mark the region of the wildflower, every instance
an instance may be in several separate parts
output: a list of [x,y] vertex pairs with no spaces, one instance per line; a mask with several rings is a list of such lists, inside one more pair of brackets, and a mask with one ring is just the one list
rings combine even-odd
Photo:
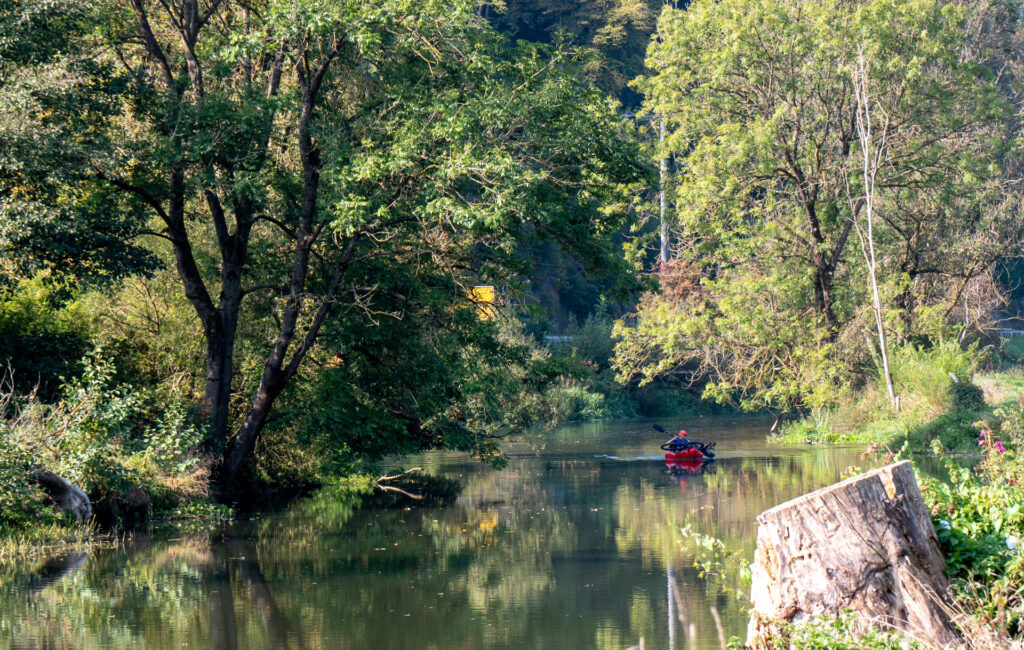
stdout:
[[1006,538],[1006,544],[1007,548],[1013,550],[1018,546],[1018,537],[1015,535],[1011,535]]
[[1005,449],[1003,445],[1001,440],[997,440],[995,444],[997,448],[1000,453],[1005,453]]
[[945,530],[949,530],[951,527],[950,523],[947,520],[943,519],[938,522],[937,528],[940,529]]

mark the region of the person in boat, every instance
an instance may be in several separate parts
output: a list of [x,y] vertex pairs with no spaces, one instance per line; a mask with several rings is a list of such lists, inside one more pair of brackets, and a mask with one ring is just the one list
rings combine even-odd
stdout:
[[688,448],[694,444],[686,438],[688,434],[686,430],[682,429],[675,435],[675,437],[667,442],[665,446],[673,450],[673,451]]

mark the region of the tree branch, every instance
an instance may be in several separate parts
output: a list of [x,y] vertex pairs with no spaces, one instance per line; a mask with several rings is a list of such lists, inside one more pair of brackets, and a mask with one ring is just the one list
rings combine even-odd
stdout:
[[141,0],[129,0],[135,13],[140,33],[145,44],[146,49],[150,56],[157,64],[160,69],[169,94],[175,97],[180,95],[175,82],[171,67],[163,51],[155,37]]
[[148,205],[153,208],[165,223],[169,223],[170,219],[160,202],[155,196],[145,189],[114,177],[108,176],[101,170],[97,170],[96,175],[99,179],[107,182],[118,188],[133,194],[139,197]]

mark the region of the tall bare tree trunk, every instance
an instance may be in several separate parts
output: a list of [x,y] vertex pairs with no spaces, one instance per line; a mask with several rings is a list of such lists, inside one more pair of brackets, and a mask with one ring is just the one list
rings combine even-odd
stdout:
[[864,187],[864,210],[866,218],[866,234],[857,224],[857,229],[868,270],[872,294],[872,302],[886,387],[889,400],[894,410],[899,410],[899,399],[895,391],[890,367],[886,336],[877,279],[877,261],[874,238],[875,179],[885,154],[888,117],[884,112],[880,140],[876,147],[872,130],[872,110],[869,89],[870,62],[866,60],[862,49],[858,49],[858,58],[853,77],[857,111],[857,131],[862,153],[862,171]]
[[[659,153],[659,200],[660,222],[660,258],[662,265],[667,264],[670,258],[669,245],[669,231],[666,219],[667,200],[666,199],[666,187],[668,172],[668,162],[666,156],[663,151]],[[666,128],[664,115],[660,119],[659,144],[659,149],[663,148],[664,144]]]

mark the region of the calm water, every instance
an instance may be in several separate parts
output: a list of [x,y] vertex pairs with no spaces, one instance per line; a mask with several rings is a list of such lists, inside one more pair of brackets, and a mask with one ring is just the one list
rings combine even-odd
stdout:
[[703,578],[693,566],[695,550],[678,532],[687,521],[700,532],[720,537],[749,563],[753,550],[757,514],[771,506],[836,480],[845,467],[858,463],[859,448],[783,447],[765,443],[766,421],[697,420],[662,424],[688,427],[694,439],[718,440],[719,459],[700,473],[670,472],[660,457],[660,437],[643,420],[568,427],[542,445],[511,444],[509,468],[499,473],[456,454],[432,454],[413,460],[434,474],[458,480],[459,486],[443,504],[414,502],[388,509],[347,496],[310,498],[283,512],[215,530],[136,539],[124,550],[68,557],[0,572],[0,648],[356,648],[360,649],[503,648],[629,648],[644,638],[646,648],[720,648],[720,638],[744,634],[747,616],[728,591],[734,582],[718,576]]

